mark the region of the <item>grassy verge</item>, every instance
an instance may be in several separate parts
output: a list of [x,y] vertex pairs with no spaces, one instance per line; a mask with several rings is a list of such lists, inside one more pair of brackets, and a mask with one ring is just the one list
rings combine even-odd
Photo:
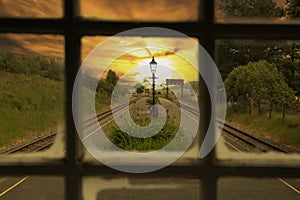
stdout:
[[[176,123],[169,119],[168,119],[165,124],[161,131],[160,131],[155,135],[151,137],[145,138],[139,138],[129,135],[121,130],[117,125],[113,125],[107,135],[111,142],[120,148],[129,151],[142,151],[157,150],[162,148],[170,143],[174,138],[177,133],[179,127]],[[172,145],[167,150],[179,150],[184,148],[188,142],[186,137],[179,131],[180,136],[178,140]],[[146,126],[149,122],[149,120],[141,119],[136,121],[140,126]]]
[[44,132],[48,131],[56,127],[58,124],[63,122],[63,104],[64,100],[63,96],[63,82],[48,79],[35,74],[31,75],[19,74],[0,71],[0,108],[1,112],[0,125],[0,146],[9,145],[25,138],[31,135],[35,135]]
[[236,114],[229,111],[227,115],[227,121],[231,122],[235,122],[245,126],[247,128],[253,129],[254,131],[271,138],[284,143],[298,147],[300,147],[300,116],[295,114],[296,115],[287,115],[285,120],[282,120],[280,113],[274,113],[270,120],[267,115],[259,115],[261,116],[256,115],[250,116],[247,114]]

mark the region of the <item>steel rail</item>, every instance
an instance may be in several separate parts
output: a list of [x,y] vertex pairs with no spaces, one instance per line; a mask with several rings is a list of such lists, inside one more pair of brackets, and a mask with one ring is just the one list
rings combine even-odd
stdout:
[[[231,125],[230,123],[224,121],[222,129],[226,133],[224,134],[228,134],[253,148],[260,150],[258,151],[266,152],[271,150],[274,151],[286,153],[300,153],[299,151],[286,147],[281,144],[258,135],[251,134]],[[189,106],[177,102],[176,104],[185,110],[199,117],[199,113],[194,110],[194,109],[189,107]],[[218,119],[217,121],[221,124],[222,124]]]

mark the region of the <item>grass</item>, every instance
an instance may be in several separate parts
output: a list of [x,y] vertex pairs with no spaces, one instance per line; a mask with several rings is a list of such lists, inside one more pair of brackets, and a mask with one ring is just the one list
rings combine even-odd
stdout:
[[249,114],[238,114],[228,111],[227,116],[227,121],[232,122],[236,122],[250,128],[263,135],[270,137],[286,144],[295,146],[300,148],[300,115],[292,114],[287,115],[285,120],[283,120],[281,114],[274,112],[271,119],[268,119],[267,114],[258,116],[258,115],[249,116]]
[[[151,98],[147,98],[146,101],[147,106],[148,105],[152,105],[153,101],[152,96]],[[158,97],[156,95],[154,101],[155,99],[155,103],[159,102],[158,101]]]
[[62,81],[51,80],[34,74],[32,75],[18,74],[0,71],[0,108],[1,112],[0,125],[0,146],[9,145],[30,136],[55,129],[58,123],[63,123],[64,111],[63,103],[64,101],[64,97],[63,90],[64,86]]
[[[129,135],[121,130],[117,125],[113,125],[107,135],[111,142],[120,148],[129,151],[144,151],[157,150],[162,148],[171,142],[175,138],[176,132],[180,136],[174,145],[169,146],[168,150],[180,150],[185,148],[187,144],[188,140],[180,131],[178,133],[178,125],[170,119],[168,119],[165,124],[163,128],[155,135],[151,137],[145,138],[139,138]],[[140,126],[145,126],[149,123],[149,119],[145,119],[141,118],[143,119],[137,120],[137,124],[142,125]]]

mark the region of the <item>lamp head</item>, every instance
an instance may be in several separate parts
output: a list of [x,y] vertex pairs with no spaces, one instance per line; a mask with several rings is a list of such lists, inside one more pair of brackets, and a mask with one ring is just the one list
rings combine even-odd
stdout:
[[154,57],[152,57],[152,61],[148,64],[150,64],[150,68],[152,73],[155,73],[157,68],[157,63],[154,59]]

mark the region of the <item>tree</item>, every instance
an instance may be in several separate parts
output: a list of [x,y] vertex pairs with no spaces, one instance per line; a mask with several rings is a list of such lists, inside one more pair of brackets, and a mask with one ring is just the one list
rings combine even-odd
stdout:
[[286,9],[286,13],[288,17],[293,18],[300,18],[300,0],[286,0],[287,5],[288,3],[288,8]]
[[0,53],[0,70],[2,70],[13,73],[23,73],[28,75],[35,74],[51,79],[58,80],[62,80],[63,78],[63,64],[52,58],[43,57],[39,56],[26,55],[18,54],[7,52],[3,53]]
[[224,40],[218,41],[216,53],[217,57],[217,64],[221,72],[222,78],[225,80],[234,67],[245,65],[250,62],[256,62],[260,60],[267,60],[268,62],[272,62],[277,59],[282,58],[283,53],[286,52],[283,48],[288,48],[288,44],[277,42],[279,41],[264,41],[263,46],[261,41],[253,40],[234,40],[236,41],[228,40]]
[[293,90],[289,87],[285,81],[284,77],[278,70],[275,64],[268,63],[267,61],[260,61],[258,62],[250,62],[246,65],[237,67],[229,74],[225,82],[225,86],[227,94],[228,100],[229,100],[238,104],[247,105],[249,108],[249,112],[251,116],[253,108],[256,105],[259,115],[261,112],[261,104],[266,104],[269,108],[269,118],[271,118],[273,109],[275,106],[280,107],[280,105],[282,109],[283,119],[285,115],[285,107],[289,105],[293,100],[294,94]]
[[108,82],[105,81],[100,79],[98,82],[97,89],[96,88],[97,92],[98,92],[102,94],[107,94],[105,95],[110,96],[113,90],[113,88],[110,83],[109,85]]
[[216,62],[221,73],[223,80],[226,80],[227,76],[235,67],[245,65],[250,62],[256,62],[260,60],[265,60],[270,63],[275,63],[277,67],[279,72],[283,74],[286,82],[294,91],[296,91],[297,96],[300,96],[300,43],[296,41],[263,41],[263,42],[255,40],[240,40],[232,41],[226,40],[222,40],[217,42],[216,54],[217,58]]
[[276,3],[272,0],[224,0],[220,0],[220,9],[222,9],[227,17],[253,17],[262,18],[270,17],[275,18],[284,16],[284,9],[276,6]]
[[57,63],[54,59],[50,59],[48,68],[48,73],[47,77],[54,80],[63,80],[63,67],[58,64],[60,63]]
[[108,95],[106,96],[111,96],[112,93],[114,88],[117,83],[119,79],[119,78],[116,73],[112,70],[110,69],[107,74],[105,80],[101,79],[99,81],[97,87],[97,92],[104,94]]
[[119,79],[119,78],[114,71],[110,69],[107,74],[106,78],[106,82],[109,84],[110,84],[114,87]]
[[144,86],[140,84],[136,84],[135,86],[137,94],[139,94],[143,93],[145,87]]
[[289,87],[293,89],[296,93],[297,96],[300,96],[300,62],[293,62],[290,60],[284,60],[276,63],[279,71],[284,75],[286,83],[287,83]]

